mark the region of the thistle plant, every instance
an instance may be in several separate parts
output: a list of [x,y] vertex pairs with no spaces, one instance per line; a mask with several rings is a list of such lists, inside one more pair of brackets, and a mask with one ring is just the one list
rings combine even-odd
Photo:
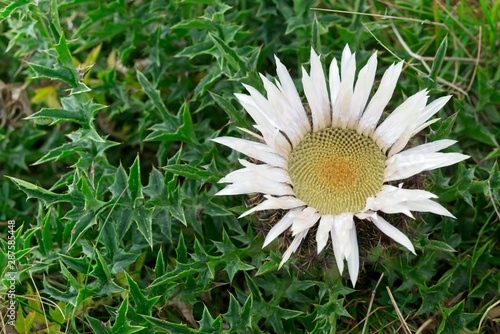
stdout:
[[455,3],[400,1],[390,6],[383,2],[311,1],[142,1],[0,0],[0,308],[2,333],[216,333],[437,333],[498,332],[499,275],[498,270],[499,171],[498,5],[487,1]]

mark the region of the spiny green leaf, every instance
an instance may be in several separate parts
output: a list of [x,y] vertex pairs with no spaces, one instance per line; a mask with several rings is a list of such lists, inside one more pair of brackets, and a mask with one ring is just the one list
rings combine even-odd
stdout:
[[211,89],[211,88],[215,83],[223,74],[223,72],[218,68],[214,66],[214,67],[209,68],[208,71],[202,79],[200,80],[195,89],[194,94],[195,97],[198,97],[206,93],[207,90]]
[[492,270],[488,270],[486,274],[481,276],[479,283],[476,283],[469,292],[470,299],[471,298],[478,298],[481,300],[483,300],[490,289],[486,286],[490,284],[493,281],[499,281],[494,279],[492,280],[492,276],[496,274],[494,269]]
[[139,314],[147,315],[151,316],[153,308],[156,303],[161,296],[157,296],[153,298],[149,299],[145,297],[142,291],[137,284],[125,271],[125,275],[127,279],[130,295],[135,303],[135,308]]
[[205,53],[209,53],[209,50],[213,48],[213,42],[207,41],[199,43],[192,45],[191,45],[185,48],[176,55],[176,57],[187,57],[190,59]]
[[187,254],[187,249],[184,240],[184,239],[182,232],[179,236],[179,237],[176,250],[176,257],[178,262],[183,263],[187,263],[188,259]]
[[8,17],[14,10],[21,7],[35,2],[35,0],[18,0],[11,3],[3,9],[0,13],[0,19],[4,19]]
[[142,331],[146,327],[140,326],[131,325],[127,317],[127,313],[129,306],[129,301],[127,296],[123,301],[118,310],[116,319],[111,329],[113,333],[120,334],[129,334],[136,333]]
[[63,292],[57,289],[51,285],[48,281],[46,276],[44,275],[43,279],[44,293],[46,293],[53,298],[59,301],[63,301],[64,302],[72,305],[76,308],[76,301],[77,293],[69,291],[65,292]]
[[101,201],[96,198],[95,191],[91,189],[88,183],[85,175],[81,174],[77,186],[85,199],[85,207],[84,209],[95,213],[107,203]]
[[[72,70],[75,80],[77,80],[78,76],[78,74],[74,68],[73,60],[67,44],[66,39],[64,33],[62,33],[59,39],[59,43],[55,45],[55,48],[57,52],[59,62],[65,67]],[[57,11],[52,11],[55,12]]]
[[133,165],[130,167],[130,171],[127,183],[128,185],[128,191],[130,192],[130,196],[133,202],[135,203],[137,199],[142,199],[143,197],[142,192],[142,188],[140,172],[140,167],[139,156],[136,156],[136,160],[135,158]]
[[193,263],[185,264],[177,262],[175,270],[168,272],[164,275],[159,278],[154,280],[152,284],[148,287],[152,288],[164,286],[170,284],[172,287],[172,283],[185,278],[193,276],[200,273],[200,271],[207,269],[205,263]]
[[245,328],[251,329],[252,327],[252,316],[253,300],[253,296],[254,295],[250,294],[244,304],[242,309],[241,316],[240,320]]
[[458,113],[454,113],[454,114],[447,118],[441,122],[438,122],[439,126],[436,132],[430,134],[430,138],[433,140],[437,140],[447,138],[451,132],[453,128],[453,126],[457,118]]
[[485,160],[497,159],[500,158],[500,148],[495,148],[486,156]]
[[244,113],[240,111],[239,111],[225,98],[213,92],[209,92],[211,96],[213,99],[222,110],[227,114],[230,119],[232,123],[241,124],[246,124],[245,121]]
[[191,118],[191,114],[188,103],[184,103],[181,107],[177,116],[177,123],[180,123],[180,126],[173,124],[165,122],[158,124],[153,125],[150,129],[154,131],[148,135],[145,140],[148,141],[157,141],[161,140],[168,141],[177,141],[181,140],[195,145],[199,145],[199,142],[196,136],[194,129],[193,123]]
[[118,249],[113,256],[112,262],[111,273],[113,274],[117,274],[122,272],[135,262],[136,262],[140,254],[127,252],[122,249]]
[[137,78],[147,96],[149,97],[154,106],[160,113],[162,117],[164,122],[169,123],[175,122],[175,117],[171,115],[163,102],[160,94],[158,90],[157,90],[152,86],[144,75],[144,74],[137,70]]
[[60,260],[61,261],[67,266],[73,270],[80,273],[84,274],[88,274],[90,268],[90,264],[88,260],[84,257],[75,258],[71,256],[62,253],[58,253]]
[[489,254],[491,253],[490,250],[493,244],[493,242],[491,241],[489,241],[483,245],[478,249],[477,250],[475,249],[472,255],[471,264],[471,270],[475,269],[474,268],[477,264],[480,258],[485,254]]
[[82,216],[76,223],[72,230],[71,237],[71,239],[68,246],[69,251],[84,234],[87,230],[97,223],[94,215],[92,212],[88,212]]
[[494,147],[498,147],[498,142],[496,136],[488,128],[483,125],[479,123],[474,123],[467,125],[465,131],[466,135],[480,142],[488,145]]
[[73,143],[66,143],[54,149],[52,149],[46,154],[41,158],[34,163],[32,164],[35,165],[39,165],[53,160],[55,161],[66,158],[67,157],[73,155],[77,152],[79,148],[77,144]]
[[180,201],[176,203],[176,201],[173,201],[175,204],[170,205],[168,208],[169,211],[172,216],[179,221],[185,226],[187,226],[188,225],[187,220],[185,215],[184,210],[181,205]]
[[181,165],[168,165],[164,167],[165,170],[184,177],[210,182],[209,180],[213,179],[214,175],[210,172],[204,169],[202,169],[186,164]]
[[54,109],[44,108],[39,111],[25,118],[29,120],[46,119],[51,119],[53,122],[58,121],[69,121],[77,123],[83,125],[85,120],[81,113],[69,110],[59,109]]
[[152,209],[143,207],[141,207],[132,211],[132,219],[136,224],[139,231],[141,233],[152,249],[153,247],[152,219]]
[[114,210],[113,219],[116,223],[116,238],[118,242],[122,240],[125,236],[134,222],[132,218],[133,212],[132,206],[128,203],[126,199],[122,199],[124,205],[119,207],[118,208],[118,203]]
[[[110,280],[111,276],[111,271],[103,255],[98,251],[94,251],[94,253],[93,253],[96,258],[96,263],[93,268],[91,275],[97,278],[102,282],[104,282]],[[96,247],[98,246],[93,246]]]
[[148,186],[144,187],[143,192],[153,200],[157,201],[161,201],[167,198],[166,188],[164,180],[165,176],[157,169],[154,166],[149,176]]
[[75,95],[83,93],[90,92],[91,90],[86,84],[82,82],[78,82],[76,85],[76,87],[73,87],[70,91],[70,96]]
[[82,290],[83,286],[78,281],[68,270],[65,265],[61,262],[60,263],[61,273],[66,279],[70,286],[74,289],[78,291]]
[[157,278],[161,276],[165,273],[165,262],[163,256],[163,251],[161,247],[159,251],[157,254],[156,260],[154,268],[155,274],[155,278]]
[[229,294],[230,299],[229,303],[229,307],[227,312],[224,316],[224,319],[230,324],[232,332],[233,331],[241,331],[242,329],[238,326],[237,326],[239,321],[241,318],[241,307],[239,303],[232,294]]
[[456,250],[454,249],[449,245],[444,242],[436,240],[431,240],[425,247],[426,250],[440,251],[449,252],[456,252]]
[[446,53],[448,43],[447,42],[447,36],[445,36],[441,42],[439,47],[435,55],[430,74],[430,78],[435,81],[437,77],[443,63]]
[[118,167],[114,176],[114,182],[109,188],[112,194],[112,198],[115,200],[119,199],[119,198],[123,197],[128,187],[128,175],[120,163],[120,166]]
[[16,184],[19,188],[21,190],[28,195],[28,199],[31,198],[41,199],[45,206],[53,205],[53,204],[61,202],[66,202],[70,201],[67,195],[63,194],[58,194],[44,189],[31,183],[27,182],[23,180],[8,176],[5,176]]
[[45,78],[62,81],[71,87],[77,87],[78,83],[73,76],[73,74],[70,69],[63,67],[59,67],[51,68],[33,63],[28,63],[28,65],[36,74],[38,78]]
[[244,272],[245,280],[256,302],[263,302],[263,297],[261,292],[254,280],[250,276],[247,271]]
[[194,131],[193,123],[192,121],[188,103],[184,103],[181,107],[177,116],[177,122],[181,123],[180,125],[176,125],[173,129],[171,124],[163,123],[154,125],[150,128],[154,131],[145,139],[148,140],[164,140],[169,141],[176,140],[180,140],[192,143],[193,144],[198,144]]
[[42,241],[39,245],[47,252],[49,252],[53,250],[53,243],[51,231],[52,230],[51,221],[51,211],[49,211],[45,216],[43,219],[42,234]]
[[94,334],[113,334],[113,332],[108,329],[101,324],[101,321],[87,315],[86,314],[85,318],[88,322],[88,323],[92,330]]
[[[106,108],[106,106],[101,104],[95,103],[91,100],[86,101],[81,97],[71,96],[60,99],[63,109],[69,110],[73,112],[80,113],[83,115],[85,121],[85,125],[87,129],[94,129],[93,121],[97,112],[101,110]],[[100,141],[104,141],[101,138]]]
[[190,328],[183,324],[178,324],[162,320],[147,316],[143,316],[144,319],[153,325],[154,325],[155,328],[166,331],[167,333],[186,334],[197,333],[197,331],[195,330]]
[[217,324],[214,320],[207,308],[206,305],[202,305],[204,306],[201,320],[199,321],[198,322],[200,326],[200,332],[205,333],[205,332],[209,333],[213,333],[215,331],[222,331],[222,326],[219,326],[214,328],[214,326],[221,325],[221,323]]
[[[265,274],[269,272],[274,272],[272,271],[278,270],[279,264],[281,261],[281,259],[279,257],[275,256],[270,260],[265,262],[260,266],[259,267],[257,272],[256,275],[257,276]],[[273,254],[272,252],[271,255]]]
[[209,36],[213,41],[215,45],[220,51],[221,55],[236,72],[241,71],[246,72],[246,66],[244,60],[222,39],[216,35],[209,33]]

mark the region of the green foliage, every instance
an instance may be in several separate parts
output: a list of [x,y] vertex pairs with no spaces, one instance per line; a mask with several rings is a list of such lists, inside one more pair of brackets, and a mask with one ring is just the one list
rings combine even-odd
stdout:
[[[8,293],[8,265],[7,220],[15,220],[16,302],[18,310],[15,328],[19,333],[303,333],[398,332],[403,325],[396,312],[397,307],[413,333],[423,325],[428,332],[445,333],[494,332],[499,330],[498,319],[486,311],[500,298],[498,230],[500,215],[500,175],[498,166],[500,129],[500,75],[498,53],[500,4],[486,1],[450,3],[402,0],[389,7],[385,2],[311,1],[268,1],[170,0],[128,1],[17,0],[0,2],[0,233],[1,295]],[[458,219],[422,214],[406,228],[417,249],[417,256],[402,253],[383,238],[361,250],[362,269],[355,290],[336,270],[330,250],[322,258],[306,246],[279,270],[282,249],[277,242],[262,250],[262,232],[268,231],[275,217],[253,216],[237,219],[251,200],[240,196],[215,197],[220,177],[237,168],[237,155],[212,143],[211,139],[225,134],[242,136],[237,127],[251,128],[252,122],[233,97],[243,90],[242,83],[263,88],[257,72],[274,78],[275,53],[290,70],[293,78],[300,78],[300,66],[307,63],[311,46],[328,60],[339,57],[347,42],[362,64],[378,48],[380,73],[399,57],[408,61],[389,109],[420,89],[431,88],[431,96],[456,95],[426,132],[429,140],[448,138],[460,141],[449,150],[462,151],[472,157],[463,163],[428,174],[421,186],[435,194]]]

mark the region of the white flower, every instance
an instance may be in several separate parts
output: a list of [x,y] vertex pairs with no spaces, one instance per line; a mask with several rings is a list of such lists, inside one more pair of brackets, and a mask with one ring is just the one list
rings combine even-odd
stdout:
[[456,141],[444,139],[403,150],[412,136],[438,119],[428,121],[452,96],[441,97],[429,104],[426,89],[408,98],[378,125],[382,114],[392,96],[404,63],[393,64],[386,70],[373,97],[369,100],[374,81],[377,63],[376,53],[372,55],[355,80],[356,68],[355,54],[346,46],[342,54],[340,70],[335,59],[331,63],[327,82],[319,56],[311,48],[310,73],[302,68],[302,83],[310,114],[306,110],[289,73],[280,60],[276,58],[278,80],[274,84],[261,74],[267,98],[250,86],[244,85],[250,95],[236,94],[237,98],[256,123],[254,127],[260,134],[242,128],[258,140],[254,141],[230,137],[220,137],[213,140],[262,163],[256,164],[240,159],[244,167],[229,174],[219,181],[230,184],[217,195],[230,195],[256,193],[264,194],[265,200],[242,215],[242,217],[259,210],[280,209],[288,211],[266,236],[264,247],[289,228],[295,238],[284,255],[280,267],[295,252],[311,227],[318,223],[316,237],[318,253],[322,251],[331,236],[337,267],[342,274],[345,258],[353,287],[358,278],[359,260],[356,230],[353,217],[369,220],[384,233],[415,254],[414,246],[406,236],[376,213],[403,213],[412,217],[411,211],[429,212],[452,217],[451,213],[432,199],[438,197],[428,191],[396,187],[384,183],[404,179],[424,171],[454,164],[469,157],[458,153],[443,153],[438,151],[453,145]]

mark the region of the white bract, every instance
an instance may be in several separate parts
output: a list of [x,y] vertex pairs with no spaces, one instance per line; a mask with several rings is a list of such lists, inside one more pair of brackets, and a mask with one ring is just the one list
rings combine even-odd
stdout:
[[385,234],[415,254],[414,246],[406,236],[376,212],[380,211],[388,214],[401,213],[413,218],[411,211],[428,212],[453,217],[451,213],[432,199],[437,197],[428,191],[391,186],[385,183],[405,179],[421,172],[454,164],[469,157],[459,153],[443,153],[439,151],[453,145],[456,141],[444,139],[403,150],[412,136],[435,121],[429,119],[439,111],[452,96],[444,96],[427,105],[427,91],[423,90],[408,98],[379,124],[380,119],[395,89],[403,63],[393,64],[386,70],[373,97],[369,99],[375,79],[377,59],[374,53],[356,77],[355,54],[346,46],[342,54],[340,70],[335,59],[330,63],[328,83],[319,56],[311,49],[310,74],[302,68],[302,85],[307,102],[305,107],[287,70],[276,57],[278,81],[274,84],[261,74],[267,98],[251,86],[244,85],[250,95],[235,94],[239,101],[255,122],[254,128],[261,134],[245,129],[241,129],[255,137],[256,141],[230,137],[220,137],[213,140],[244,154],[261,163],[256,164],[245,160],[239,160],[244,167],[229,174],[219,181],[230,184],[217,195],[231,195],[257,193],[264,194],[265,201],[245,212],[242,216],[261,210],[289,210],[269,232],[264,243],[264,247],[289,228],[295,238],[284,255],[280,266],[296,251],[312,226],[318,223],[316,238],[318,254],[324,249],[330,236],[338,269],[342,273],[345,259],[353,286],[357,281],[359,266],[359,255],[354,217],[369,220]]

